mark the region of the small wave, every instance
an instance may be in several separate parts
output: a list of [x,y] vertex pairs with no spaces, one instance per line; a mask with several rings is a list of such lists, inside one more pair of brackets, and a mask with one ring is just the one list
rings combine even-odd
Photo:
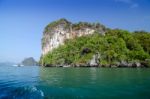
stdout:
[[44,92],[40,90],[41,96],[44,97]]
[[44,95],[43,91],[38,89],[34,86],[32,87],[27,88],[28,91],[29,89],[31,93],[39,93],[40,96],[44,97]]
[[0,99],[35,99],[33,98],[38,99],[43,99],[44,98],[44,94],[43,91],[38,89],[34,86],[29,86],[25,87],[13,88],[10,89],[12,90],[3,91],[0,95]]

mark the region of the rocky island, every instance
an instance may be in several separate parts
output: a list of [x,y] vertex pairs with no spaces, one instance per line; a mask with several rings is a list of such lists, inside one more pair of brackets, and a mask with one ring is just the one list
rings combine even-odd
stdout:
[[40,60],[40,64],[44,66],[51,67],[56,66],[61,67],[65,66],[80,67],[149,67],[150,65],[150,33],[144,31],[140,31],[130,32],[125,30],[117,29],[113,29],[107,28],[103,25],[99,23],[90,23],[86,22],[72,23],[65,19],[61,19],[57,21],[55,21],[47,25],[44,31],[42,41],[42,55]]
[[21,63],[22,65],[27,66],[37,66],[38,64],[33,57],[28,57],[30,58],[25,58]]

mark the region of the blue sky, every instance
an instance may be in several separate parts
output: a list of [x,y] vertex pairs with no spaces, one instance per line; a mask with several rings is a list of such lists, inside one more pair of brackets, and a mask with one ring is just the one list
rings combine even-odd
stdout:
[[94,22],[99,22],[111,28],[117,28],[126,29],[130,31],[139,30],[143,30],[150,31],[150,0],[0,0],[0,62],[5,61],[10,61],[19,62],[23,59],[27,57],[33,56],[38,61],[41,54],[41,43],[42,33],[44,29],[44,28],[48,23],[58,19],[61,18],[65,18],[73,22],[83,21]]

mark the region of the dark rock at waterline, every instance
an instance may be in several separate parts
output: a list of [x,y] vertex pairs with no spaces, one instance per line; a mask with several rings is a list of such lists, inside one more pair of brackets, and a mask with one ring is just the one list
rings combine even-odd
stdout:
[[146,60],[141,62],[141,66],[146,67],[150,67],[150,59],[146,59]]
[[114,67],[118,68],[116,67],[123,68],[121,67],[126,68],[137,68],[150,67],[150,60],[147,59],[147,60],[139,62],[138,61],[136,62],[137,61],[133,62],[129,62],[125,61],[117,62],[114,64],[107,64],[103,65],[105,64],[100,64],[95,61],[95,60],[96,59],[94,55],[92,59],[89,63],[85,63],[73,64],[60,64],[62,65],[58,64],[54,65],[55,64],[48,64],[43,66],[48,67],[66,67],[64,66],[73,67]]
[[134,62],[132,65],[132,67],[142,67],[141,63],[139,62]]
[[128,67],[128,63],[125,61],[121,61],[118,67]]
[[44,65],[44,67],[56,67],[56,65],[49,64],[45,64],[47,65]]
[[118,67],[129,67],[133,68],[140,67],[148,67],[147,62],[143,61],[144,62],[129,62],[129,63],[124,61],[120,63]]

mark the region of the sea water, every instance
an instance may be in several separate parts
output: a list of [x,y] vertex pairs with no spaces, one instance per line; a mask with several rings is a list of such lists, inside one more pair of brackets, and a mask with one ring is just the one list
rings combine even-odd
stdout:
[[58,68],[47,68],[36,66],[25,66],[21,67],[5,66],[0,66],[0,99],[150,99],[150,69],[148,68],[62,68],[64,67]]

